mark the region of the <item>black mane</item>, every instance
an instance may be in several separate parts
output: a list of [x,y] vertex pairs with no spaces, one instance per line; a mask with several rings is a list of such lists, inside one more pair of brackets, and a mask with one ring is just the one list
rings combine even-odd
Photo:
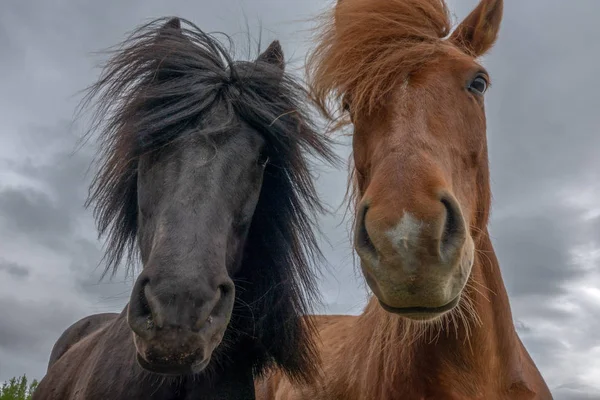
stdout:
[[[191,135],[211,135],[234,130],[242,120],[261,133],[268,143],[270,160],[266,170],[261,194],[248,238],[240,276],[234,276],[237,294],[233,317],[224,340],[214,357],[217,365],[251,366],[257,374],[275,362],[293,378],[310,379],[314,374],[317,357],[311,335],[312,327],[300,322],[299,316],[309,313],[309,307],[317,298],[315,276],[321,254],[311,225],[314,213],[322,211],[306,159],[309,154],[336,161],[327,139],[317,133],[308,113],[306,92],[298,82],[275,65],[265,62],[234,61],[224,45],[186,20],[160,18],[136,29],[125,41],[110,51],[113,56],[105,66],[98,81],[90,87],[82,104],[83,110],[96,99],[91,132],[98,131],[100,139],[99,170],[92,183],[87,205],[93,205],[100,237],[107,235],[106,271],[115,274],[124,258],[129,268],[137,259],[137,161],[141,154],[154,151],[174,140],[184,140]],[[206,124],[207,117],[216,112],[226,113],[225,123],[215,127]],[[189,27],[180,28],[180,20]]]

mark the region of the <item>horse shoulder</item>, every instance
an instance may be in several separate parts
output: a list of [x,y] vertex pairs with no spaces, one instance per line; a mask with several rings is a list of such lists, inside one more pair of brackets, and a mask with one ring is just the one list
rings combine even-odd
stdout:
[[85,318],[72,325],[61,337],[57,343],[52,353],[50,365],[46,374],[40,382],[33,395],[31,400],[87,400],[91,399],[86,393],[87,387],[93,374],[93,365],[97,357],[97,348],[100,336],[107,330],[102,329],[110,319],[108,314],[104,317],[92,318],[88,325]]

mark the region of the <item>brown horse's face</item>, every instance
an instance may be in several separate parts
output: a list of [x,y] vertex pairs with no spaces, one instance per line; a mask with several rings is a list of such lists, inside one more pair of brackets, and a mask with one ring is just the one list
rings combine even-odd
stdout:
[[[465,32],[465,22],[449,40],[440,41],[439,54],[411,73],[409,78],[397,86],[385,106],[375,113],[363,118],[354,115],[354,158],[361,197],[358,206],[355,233],[355,245],[366,280],[385,310],[416,320],[428,320],[438,317],[451,310],[457,305],[471,272],[477,236],[487,217],[478,213],[489,200],[487,193],[488,177],[484,95],[489,83],[489,75],[462,46],[469,40],[473,40],[472,21],[467,21],[470,32]],[[470,46],[471,53],[489,48],[488,44],[478,49]]]

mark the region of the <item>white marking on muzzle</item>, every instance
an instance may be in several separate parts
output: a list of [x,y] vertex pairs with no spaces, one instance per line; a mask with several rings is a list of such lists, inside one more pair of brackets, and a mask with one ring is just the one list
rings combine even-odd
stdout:
[[408,272],[412,269],[416,269],[417,266],[416,251],[419,245],[419,241],[422,230],[424,226],[424,222],[414,218],[410,213],[405,212],[397,226],[387,231],[386,235],[401,258]]

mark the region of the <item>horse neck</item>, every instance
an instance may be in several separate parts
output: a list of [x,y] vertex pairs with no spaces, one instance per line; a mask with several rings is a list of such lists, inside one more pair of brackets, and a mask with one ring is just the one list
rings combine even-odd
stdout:
[[354,343],[354,348],[367,350],[366,358],[372,363],[368,369],[375,375],[367,379],[379,381],[380,397],[384,398],[404,392],[408,387],[415,391],[412,396],[420,396],[431,391],[431,382],[440,383],[440,388],[447,382],[445,398],[454,398],[452,393],[468,393],[475,398],[490,391],[491,382],[496,382],[499,390],[507,390],[521,383],[521,368],[520,343],[515,330],[507,294],[501,275],[500,268],[487,232],[480,239],[470,281],[463,295],[461,308],[475,312],[464,312],[462,316],[450,317],[436,325],[427,325],[413,322],[385,311],[379,305],[377,299],[373,297],[359,320],[359,331],[370,333],[357,336],[362,343]]

